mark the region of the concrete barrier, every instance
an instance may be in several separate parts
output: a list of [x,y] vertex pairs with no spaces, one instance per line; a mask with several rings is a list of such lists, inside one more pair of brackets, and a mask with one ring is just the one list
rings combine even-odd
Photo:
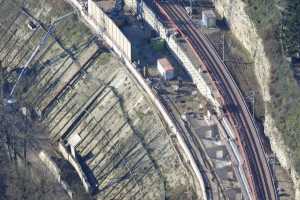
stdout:
[[[208,74],[203,72],[199,71],[200,67],[195,65],[191,60],[187,54],[178,43],[174,37],[170,33],[166,28],[160,21],[156,14],[144,3],[142,11],[143,11],[143,15],[144,19],[152,28],[158,32],[161,38],[165,39],[169,48],[177,59],[184,67],[190,75],[193,81],[196,84],[198,91],[215,105],[216,111],[219,112],[220,104],[217,100],[213,93],[215,93],[215,87],[213,87],[213,83],[209,80]],[[240,178],[240,181],[245,189],[247,197],[251,196],[248,186],[246,177],[246,173],[242,167],[243,165],[243,161],[237,146],[233,141],[234,139],[234,135],[228,122],[223,117],[222,125],[226,126],[224,127],[222,126],[228,133],[231,139],[228,143],[227,147],[232,150],[236,160],[238,164],[238,168],[237,172]],[[137,3],[137,0],[125,0],[125,4],[128,6],[132,6],[133,2]]]
[[122,32],[119,28],[109,16],[92,0],[88,0],[88,14],[97,25],[97,26],[101,28],[102,31],[106,33],[109,38],[117,45],[120,51],[130,60],[132,59],[131,50],[131,44],[129,40],[127,38]]
[[80,163],[69,153],[65,147],[62,143],[63,142],[59,142],[58,147],[59,152],[61,153],[65,160],[67,160],[73,167],[77,173],[82,182],[83,185],[87,193],[88,192],[92,192],[90,183],[89,183],[87,178],[84,172],[81,167]]
[[226,118],[222,118],[220,121],[216,116],[212,116],[213,121],[215,121],[218,126],[220,131],[221,137],[226,146],[232,160],[234,164],[233,167],[235,171],[236,176],[238,180],[241,184],[242,191],[245,199],[251,199],[251,191],[248,184],[247,175],[243,167],[244,163],[244,159],[243,161],[240,151],[239,152],[238,147],[234,141],[235,141],[235,137],[231,130],[229,123]]
[[[200,66],[196,66],[192,61],[184,49],[183,49],[172,35],[171,31],[168,30],[160,21],[156,14],[144,3],[142,9],[144,20],[159,34],[161,38],[165,39],[169,48],[175,57],[184,67],[190,75],[193,81],[200,93],[213,103],[217,109],[221,106],[220,105],[216,98],[213,96],[216,91],[212,84],[213,84],[209,79],[208,74],[200,71]],[[133,0],[125,0],[125,3],[131,3],[126,6],[131,6]]]
[[[191,153],[181,134],[172,120],[168,112],[160,101],[158,97],[154,94],[152,90],[141,75],[137,70],[136,67],[127,56],[124,56],[122,51],[107,34],[107,32],[103,31],[91,17],[87,15],[79,3],[75,0],[65,0],[70,3],[71,3],[75,6],[79,6],[77,9],[81,12],[82,18],[87,22],[89,26],[92,30],[100,35],[104,40],[122,60],[128,69],[133,75],[139,83],[140,85],[145,91],[149,96],[151,100],[157,108],[165,120],[173,134],[176,135],[177,141],[178,139],[179,144],[183,150],[185,155],[185,158],[191,166],[193,170],[197,180],[200,185],[201,191],[201,195],[204,200],[207,200],[206,187],[205,189],[204,179]],[[198,78],[202,79],[201,77]]]
[[175,134],[178,141],[185,154],[186,158],[186,159],[190,164],[200,185],[202,194],[202,198],[205,200],[207,199],[206,189],[205,188],[204,179],[186,143],[185,142],[183,137],[174,123],[170,116],[168,112],[160,101],[158,97],[154,94],[152,90],[141,75],[131,63],[129,63],[125,62],[128,68],[138,81],[142,87],[146,92],[147,93],[154,104],[158,109],[166,122],[168,125],[172,133]]
[[61,171],[54,161],[50,158],[46,152],[42,151],[39,153],[39,157],[41,160],[54,176],[55,178],[63,188],[71,199],[73,199],[73,193],[70,187],[65,181],[61,179],[62,173]]

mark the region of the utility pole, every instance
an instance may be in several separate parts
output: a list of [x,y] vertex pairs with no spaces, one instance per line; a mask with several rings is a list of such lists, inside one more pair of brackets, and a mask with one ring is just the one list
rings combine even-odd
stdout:
[[255,116],[255,99],[256,91],[251,91],[249,96],[246,97],[247,100],[248,98],[251,103],[252,105],[252,116],[254,120]]
[[0,90],[0,94],[1,106],[4,102],[3,101],[4,94],[3,96],[3,90],[4,76],[4,70],[2,66],[2,60],[0,60],[0,88],[1,86]]
[[252,114],[254,120],[255,118],[255,95],[256,95],[255,91],[252,91]]
[[225,60],[225,34],[223,31],[222,45],[222,53],[223,55],[222,56],[224,62]]
[[274,183],[277,189],[278,184],[277,186],[276,171],[276,164],[277,166],[276,154],[272,154],[268,159],[269,164],[271,169],[271,172]]

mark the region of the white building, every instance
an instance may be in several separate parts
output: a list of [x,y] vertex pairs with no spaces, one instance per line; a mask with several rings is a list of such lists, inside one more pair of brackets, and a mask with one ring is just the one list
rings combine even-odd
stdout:
[[165,80],[170,80],[174,78],[175,76],[175,70],[173,66],[171,65],[170,61],[166,58],[161,58],[157,60],[157,68],[162,77],[164,77]]
[[202,12],[202,24],[203,26],[208,28],[212,28],[216,27],[216,16],[213,10],[205,10],[203,11]]

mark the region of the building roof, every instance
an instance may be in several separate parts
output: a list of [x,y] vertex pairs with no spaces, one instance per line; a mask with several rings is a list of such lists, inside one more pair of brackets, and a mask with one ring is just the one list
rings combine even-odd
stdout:
[[210,9],[211,10],[203,10],[202,12],[202,16],[205,16],[215,18],[216,16],[214,11]]
[[79,144],[82,139],[76,132],[75,134],[73,134],[68,138],[68,142],[71,146],[76,147],[77,145],[78,144]]
[[158,59],[158,61],[164,69],[166,71],[173,71],[174,69],[172,65],[168,59],[166,58],[162,58]]

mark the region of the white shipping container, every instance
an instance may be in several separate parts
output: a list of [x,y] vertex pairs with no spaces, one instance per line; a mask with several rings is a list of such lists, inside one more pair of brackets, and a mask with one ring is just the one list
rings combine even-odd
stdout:
[[159,60],[158,58],[157,64],[157,68],[162,77],[166,80],[170,80],[174,78],[175,76],[175,72],[174,68],[171,64],[169,60],[166,58],[160,58]]
[[203,11],[202,12],[202,24],[203,26],[208,28],[212,28],[216,27],[216,16],[213,10],[205,10]]

